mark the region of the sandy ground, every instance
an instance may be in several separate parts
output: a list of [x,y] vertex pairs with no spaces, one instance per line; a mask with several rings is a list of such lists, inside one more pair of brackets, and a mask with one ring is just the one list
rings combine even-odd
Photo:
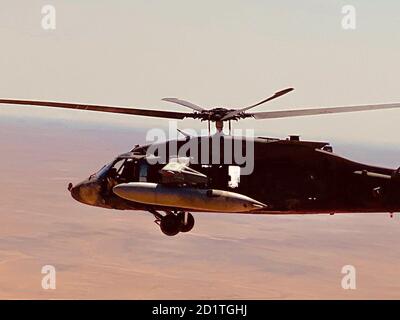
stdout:
[[[400,250],[399,215],[391,219],[388,214],[375,215],[295,216],[254,216],[211,214],[195,214],[196,224],[193,232],[171,238],[162,235],[150,214],[142,212],[120,212],[88,207],[75,202],[66,191],[67,183],[81,181],[118,154],[128,150],[132,144],[143,139],[143,135],[132,129],[129,133],[90,126],[80,127],[67,123],[6,119],[0,121],[1,178],[0,191],[0,299],[60,298],[75,299],[207,299],[211,298],[224,299],[248,298],[263,299],[331,299],[400,298]],[[341,267],[351,264],[357,268],[357,290],[344,290],[341,286]],[[41,286],[42,277],[41,268],[45,265],[54,265],[57,271],[56,290],[44,290]]]

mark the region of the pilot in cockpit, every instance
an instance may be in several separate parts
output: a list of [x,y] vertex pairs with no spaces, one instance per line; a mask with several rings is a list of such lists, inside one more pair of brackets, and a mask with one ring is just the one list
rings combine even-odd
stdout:
[[122,182],[131,182],[135,180],[136,172],[136,164],[134,160],[132,159],[130,159],[125,162],[121,173],[119,177],[119,180]]

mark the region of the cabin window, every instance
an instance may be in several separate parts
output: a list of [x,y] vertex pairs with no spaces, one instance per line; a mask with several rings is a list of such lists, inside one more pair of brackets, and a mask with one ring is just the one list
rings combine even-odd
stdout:
[[139,182],[147,182],[148,173],[149,169],[149,167],[148,163],[144,161],[140,164],[139,175]]

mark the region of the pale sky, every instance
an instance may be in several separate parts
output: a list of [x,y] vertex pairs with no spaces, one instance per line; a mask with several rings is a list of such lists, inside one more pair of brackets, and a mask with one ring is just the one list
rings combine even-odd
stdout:
[[[296,91],[269,104],[258,107],[255,111],[280,110],[295,108],[400,102],[400,14],[400,3],[396,1],[318,1],[314,0],[300,1],[177,1],[121,1],[42,1],[2,0],[0,13],[1,69],[0,94],[2,98],[37,99],[126,106],[183,111],[187,109],[160,101],[164,97],[179,97],[207,107],[219,106],[240,107],[254,103],[283,88],[294,87]],[[400,110],[361,113],[287,119],[242,121],[239,127],[256,129],[256,134],[283,137],[289,134],[297,133],[308,139],[361,143],[381,143],[398,146]],[[100,124],[138,127],[167,126],[167,120],[139,117],[100,115],[87,112],[59,111],[18,107],[11,108],[1,106],[0,116],[37,116],[78,121],[95,121]],[[43,30],[41,26],[41,7],[51,3],[56,9],[56,30]],[[342,30],[342,5],[351,4],[356,8],[356,30]],[[182,128],[205,128],[205,124],[186,119],[178,124]]]

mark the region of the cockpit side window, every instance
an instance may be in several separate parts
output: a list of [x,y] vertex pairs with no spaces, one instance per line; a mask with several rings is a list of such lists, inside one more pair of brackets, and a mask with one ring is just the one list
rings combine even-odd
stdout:
[[114,163],[114,166],[113,164],[112,169],[116,169],[115,170],[118,175],[122,171],[123,165],[125,161],[125,159],[121,159]]
[[123,163],[126,161],[123,159],[115,162],[110,169],[107,174],[107,177],[110,181],[110,179],[116,183],[118,183],[120,173],[123,166]]
[[128,159],[123,165],[122,171],[121,172],[119,176],[121,180],[122,181],[127,182],[131,182],[135,180],[137,173],[136,175],[137,168],[136,164],[137,162],[133,159]]
[[139,170],[138,163],[137,159],[127,158],[129,159],[122,159],[116,160],[113,164],[109,166],[109,169],[107,173],[107,177],[113,179],[117,183],[124,183],[129,182],[138,181],[139,175]]

